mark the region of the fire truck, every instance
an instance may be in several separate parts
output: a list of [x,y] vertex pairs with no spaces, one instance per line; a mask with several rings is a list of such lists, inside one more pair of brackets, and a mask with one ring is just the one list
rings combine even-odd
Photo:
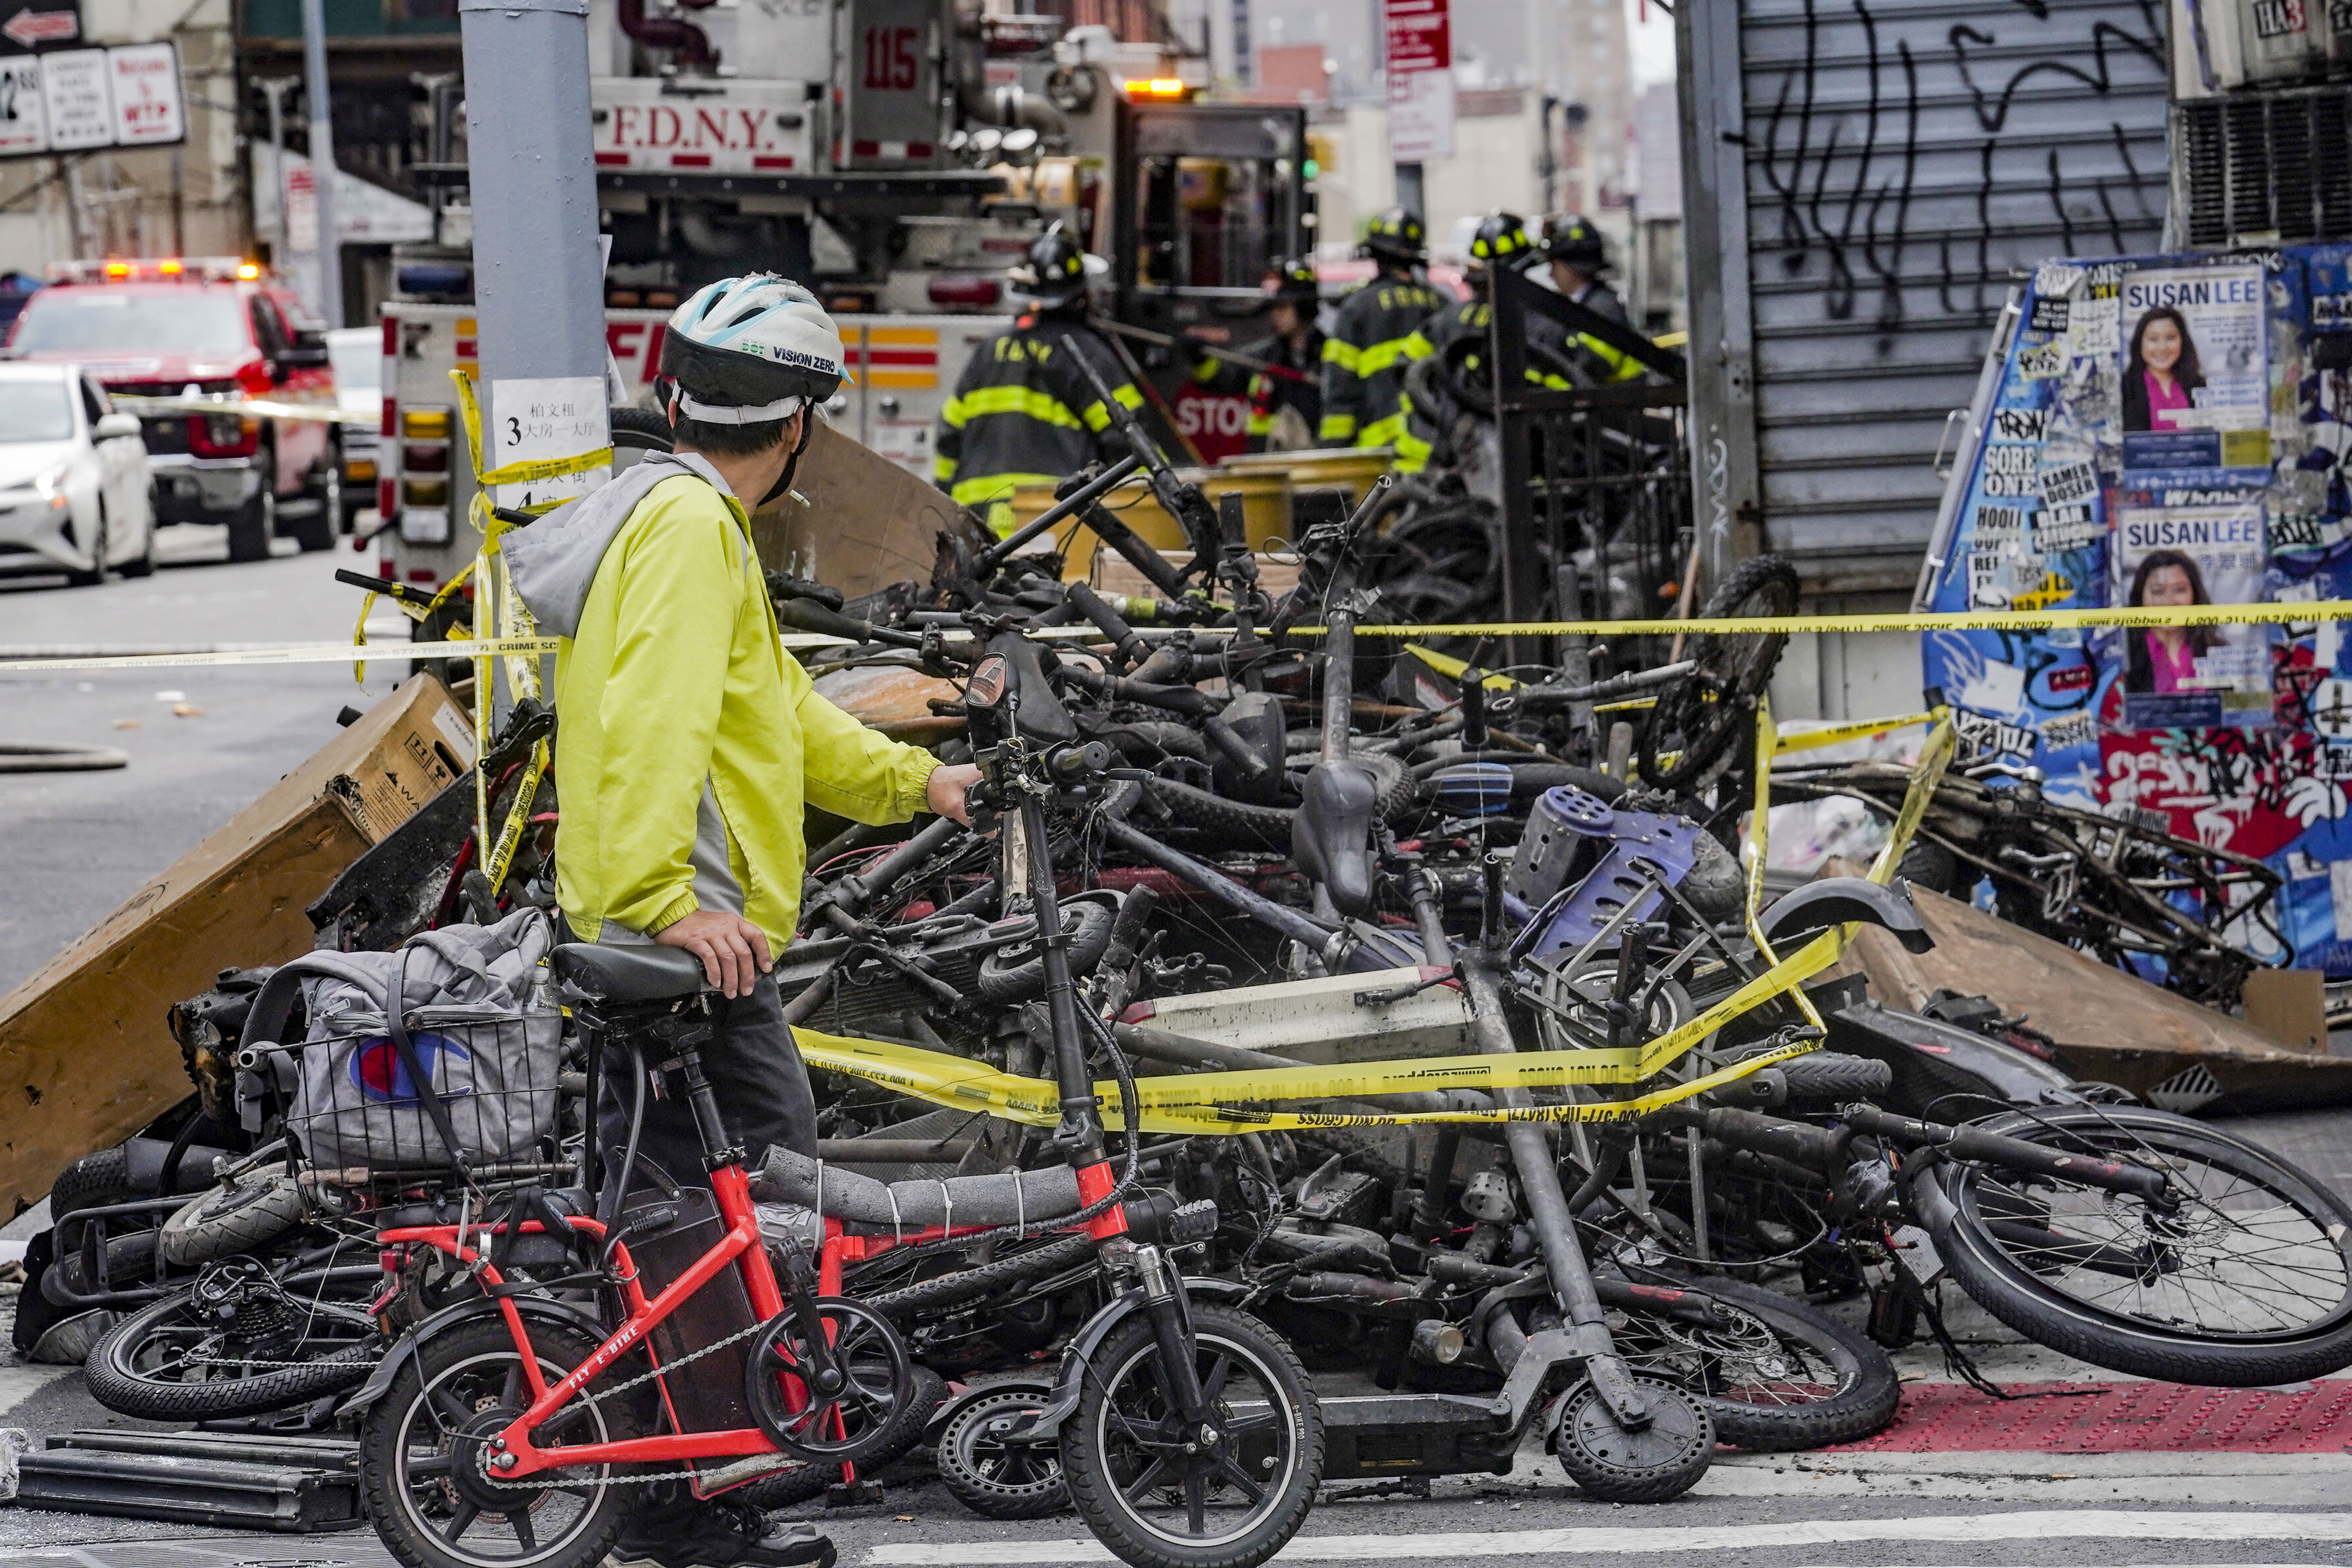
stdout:
[[[383,306],[383,397],[377,488],[379,574],[390,580],[428,587],[446,581],[472,560],[480,540],[467,520],[475,487],[451,372],[473,378],[477,369],[476,318],[471,305],[393,301]],[[932,441],[937,416],[972,352],[1011,326],[1010,316],[878,315],[838,317],[852,378],[822,411],[829,424],[928,481],[932,472]],[[669,310],[657,309],[608,309],[605,326],[621,407],[641,403],[657,368]],[[615,419],[616,462],[645,447],[650,416]]]
[[[808,281],[843,326],[857,382],[827,417],[870,447],[929,478],[933,420],[971,350],[1011,324],[1003,271],[1049,224],[1059,222],[1111,263],[1106,313],[1126,325],[1223,344],[1251,337],[1269,263],[1311,249],[1314,224],[1303,109],[1208,102],[1196,82],[1200,66],[1168,46],[1117,42],[1103,26],[1068,27],[1054,16],[987,15],[975,0],[590,0],[592,115],[602,225],[609,238],[607,333],[626,394],[635,397],[656,366],[662,324],[676,303],[706,281],[761,268]],[[384,452],[379,482],[385,570],[407,583],[443,579],[472,555],[466,458],[446,371],[472,365],[470,242],[460,97],[435,94],[437,245],[394,253],[395,299],[384,306]],[[1137,359],[1170,403],[1167,445],[1207,460],[1240,448],[1246,411],[1239,398],[1203,398],[1169,351],[1137,341]]]

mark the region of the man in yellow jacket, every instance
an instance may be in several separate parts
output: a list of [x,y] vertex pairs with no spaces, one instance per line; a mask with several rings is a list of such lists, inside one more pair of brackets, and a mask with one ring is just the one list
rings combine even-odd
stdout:
[[[561,636],[555,685],[562,815],[556,852],[558,901],[576,941],[668,945],[694,953],[726,1000],[703,1058],[730,1136],[755,1164],[771,1143],[813,1157],[817,1147],[812,1090],[768,969],[794,932],[804,871],[803,802],[867,824],[903,822],[923,810],[964,819],[964,791],[979,775],[871,731],[813,690],[809,677],[782,647],[751,537],[748,513],[788,489],[813,414],[844,379],[838,331],[806,289],[770,274],[713,283],[688,300],[670,321],[660,368],[677,451],[640,462],[593,494],[509,536],[504,547],[514,584],[542,628]],[[826,1566],[834,1552],[823,1536],[692,1509],[648,1509],[641,1551],[624,1539],[629,1562]],[[699,1139],[679,1099],[648,1102],[640,1151],[680,1181],[703,1181]],[[611,1097],[602,1108],[606,1147],[619,1148],[626,1127]]]

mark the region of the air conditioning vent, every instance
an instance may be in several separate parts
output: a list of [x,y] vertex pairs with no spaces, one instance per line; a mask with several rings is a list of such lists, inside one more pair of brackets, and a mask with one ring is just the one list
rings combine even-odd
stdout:
[[2238,94],[2175,103],[2172,108],[2174,206],[2184,242],[2195,248],[2352,239],[2352,86]]

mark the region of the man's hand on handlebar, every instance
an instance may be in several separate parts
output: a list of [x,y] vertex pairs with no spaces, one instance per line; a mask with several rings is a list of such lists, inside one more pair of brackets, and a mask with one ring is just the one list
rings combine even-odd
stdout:
[[926,785],[927,802],[929,810],[938,816],[950,818],[967,826],[971,826],[971,813],[968,799],[969,787],[980,781],[982,773],[975,764],[944,764],[934,770]]
[[655,942],[693,952],[702,963],[708,983],[730,999],[749,994],[759,976],[771,969],[773,961],[766,934],[759,927],[740,915],[702,909],[690,913],[653,935]]

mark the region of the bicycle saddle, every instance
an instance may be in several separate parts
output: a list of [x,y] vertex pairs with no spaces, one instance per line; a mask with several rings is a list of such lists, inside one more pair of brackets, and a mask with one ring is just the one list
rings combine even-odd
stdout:
[[1373,902],[1370,849],[1380,790],[1369,766],[1350,760],[1318,762],[1309,771],[1302,785],[1303,803],[1293,818],[1293,856],[1300,869],[1326,888],[1335,907],[1344,914],[1361,917],[1370,913]]
[[832,1218],[870,1226],[989,1226],[1051,1219],[1076,1212],[1081,1206],[1074,1171],[1066,1165],[1013,1173],[887,1183],[839,1166],[822,1167],[818,1161],[771,1145],[761,1167],[751,1177],[751,1194],[761,1203],[799,1205]]
[[610,1002],[647,1003],[686,999],[706,988],[702,962],[684,950],[656,945],[623,947],[574,942],[553,947],[549,960],[557,975],[575,990]]

